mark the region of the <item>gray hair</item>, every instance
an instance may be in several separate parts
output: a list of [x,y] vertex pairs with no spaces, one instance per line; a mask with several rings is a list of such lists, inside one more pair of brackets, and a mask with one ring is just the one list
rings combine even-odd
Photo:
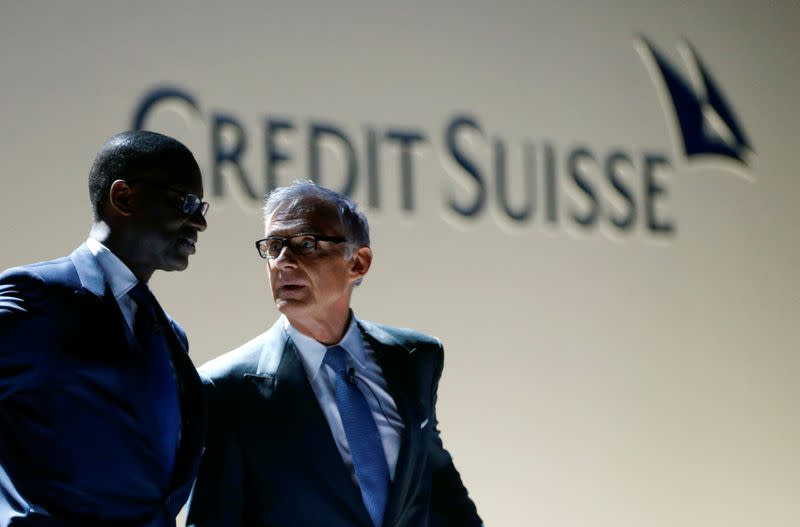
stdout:
[[340,193],[318,185],[312,181],[295,181],[291,185],[277,188],[271,191],[266,199],[264,209],[265,223],[274,211],[284,204],[291,206],[303,200],[310,198],[315,198],[336,208],[343,231],[342,236],[346,238],[348,244],[351,248],[370,247],[369,225],[366,216],[352,199]]

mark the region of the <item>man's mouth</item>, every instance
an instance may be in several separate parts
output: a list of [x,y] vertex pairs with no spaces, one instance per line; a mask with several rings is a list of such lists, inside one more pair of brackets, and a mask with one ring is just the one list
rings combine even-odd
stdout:
[[193,255],[196,251],[196,239],[187,237],[183,237],[178,240],[178,245],[183,249]]
[[298,282],[288,282],[279,285],[278,290],[284,293],[290,293],[298,291],[304,288],[305,284]]

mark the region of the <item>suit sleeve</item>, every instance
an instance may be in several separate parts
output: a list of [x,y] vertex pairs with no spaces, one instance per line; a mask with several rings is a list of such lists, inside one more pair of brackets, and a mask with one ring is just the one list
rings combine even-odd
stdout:
[[430,459],[432,466],[432,494],[430,527],[479,527],[483,525],[481,519],[478,515],[475,504],[471,500],[458,472],[455,467],[451,456],[442,444],[436,411],[436,405],[438,385],[443,369],[443,347],[439,344],[432,387],[434,432],[432,438],[430,449]]
[[18,269],[5,272],[0,277],[0,401],[31,387],[39,373],[39,363],[43,349],[52,344],[52,339],[43,320],[41,303],[44,296],[46,285],[39,277],[23,270]]
[[230,407],[226,408],[218,386],[201,373],[204,384],[208,392],[209,413],[206,449],[201,460],[198,476],[188,502],[187,527],[235,527],[243,525],[244,476],[242,459],[235,428],[231,415],[236,411]]

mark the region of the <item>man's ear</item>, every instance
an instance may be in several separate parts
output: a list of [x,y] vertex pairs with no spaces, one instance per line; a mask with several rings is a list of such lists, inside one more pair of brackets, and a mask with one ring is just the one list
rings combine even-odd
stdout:
[[350,267],[351,276],[354,282],[363,278],[367,273],[371,265],[373,255],[370,247],[362,246],[357,249],[353,254],[351,258],[351,269]]
[[133,212],[133,201],[132,197],[133,193],[131,188],[126,181],[119,179],[112,182],[109,192],[109,208],[113,213],[124,216],[130,216]]

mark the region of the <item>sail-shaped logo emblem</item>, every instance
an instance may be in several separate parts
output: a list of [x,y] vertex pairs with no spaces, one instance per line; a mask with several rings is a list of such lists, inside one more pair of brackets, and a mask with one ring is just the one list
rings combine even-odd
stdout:
[[682,141],[684,152],[688,161],[711,160],[729,160],[741,166],[749,167],[754,149],[735,112],[707,67],[691,44],[687,42],[680,49],[687,66],[688,78],[681,74],[645,36],[639,36],[636,43],[637,50],[643,59],[660,94],[669,121],[669,101],[671,101],[675,120],[674,132]]

